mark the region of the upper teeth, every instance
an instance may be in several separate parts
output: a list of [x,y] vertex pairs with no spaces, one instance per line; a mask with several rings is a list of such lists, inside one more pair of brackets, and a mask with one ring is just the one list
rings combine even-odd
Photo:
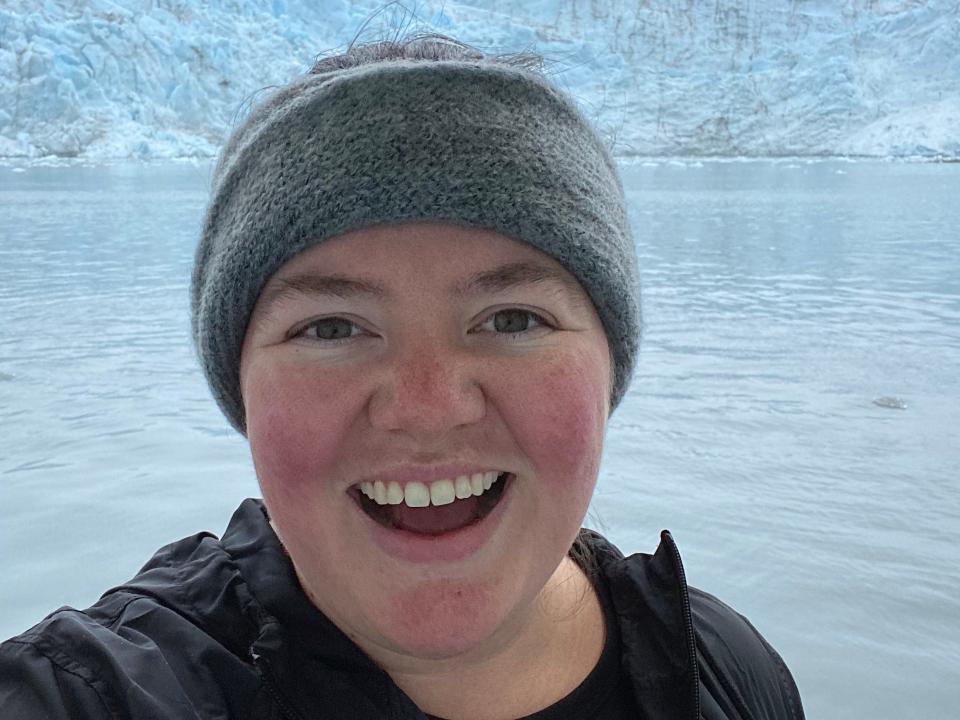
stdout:
[[456,499],[463,499],[473,496],[480,496],[495,483],[500,473],[496,471],[487,471],[432,482],[427,484],[415,481],[402,486],[397,482],[365,481],[360,484],[361,492],[379,505],[395,505],[403,503],[410,507],[426,507],[432,504],[436,506],[450,504]]

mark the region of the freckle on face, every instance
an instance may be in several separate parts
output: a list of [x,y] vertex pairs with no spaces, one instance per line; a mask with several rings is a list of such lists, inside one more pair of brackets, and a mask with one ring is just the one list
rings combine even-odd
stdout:
[[[545,363],[533,382],[528,378],[517,378],[505,383],[503,395],[523,399],[503,406],[507,422],[531,457],[539,458],[544,463],[545,480],[582,483],[584,478],[594,478],[599,458],[597,447],[602,441],[606,420],[607,387],[603,382],[604,376],[593,369],[596,364],[604,365],[604,353],[589,351],[564,357],[561,362]],[[584,485],[581,490],[588,495],[592,492],[592,483]]]
[[[331,461],[336,457],[338,440],[337,425],[324,422],[322,413],[318,413],[315,408],[324,408],[335,415],[337,411],[307,391],[307,380],[293,371],[282,373],[270,371],[256,374],[257,381],[246,388],[249,405],[260,409],[248,416],[248,435],[257,473],[265,492],[279,491],[278,484],[282,484],[285,496],[292,497],[332,470]],[[314,383],[313,394],[324,391]],[[323,425],[327,426],[325,433],[317,430]]]

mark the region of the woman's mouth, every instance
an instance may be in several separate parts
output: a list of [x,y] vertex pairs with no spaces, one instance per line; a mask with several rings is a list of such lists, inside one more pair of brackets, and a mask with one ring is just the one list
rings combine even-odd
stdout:
[[496,507],[514,476],[510,473],[493,470],[429,483],[411,482],[403,486],[395,482],[364,482],[350,488],[350,494],[366,514],[382,526],[426,536],[436,536],[465,528],[482,520]]

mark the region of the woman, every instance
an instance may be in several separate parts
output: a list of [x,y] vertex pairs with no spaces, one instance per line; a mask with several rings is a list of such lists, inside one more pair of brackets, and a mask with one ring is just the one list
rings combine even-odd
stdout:
[[666,532],[657,554],[626,557],[599,536],[580,529],[597,477],[606,422],[625,392],[636,354],[639,325],[635,255],[616,166],[572,101],[529,67],[529,58],[503,62],[439,36],[360,47],[319,62],[310,74],[273,94],[229,139],[219,164],[192,280],[193,328],[198,354],[216,399],[233,425],[248,437],[264,500],[242,503],[221,540],[204,533],[163,548],[129,584],[111,591],[88,611],[60,610],[0,650],[0,716],[60,718],[691,718],[801,718],[803,714],[794,683],[780,658],[747,621],[710,596],[686,586],[676,547]]

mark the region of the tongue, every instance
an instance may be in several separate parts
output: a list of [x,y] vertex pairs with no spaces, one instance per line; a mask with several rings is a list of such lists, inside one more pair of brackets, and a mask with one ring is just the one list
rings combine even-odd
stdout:
[[395,527],[407,531],[424,534],[439,534],[458,529],[472,522],[478,516],[478,497],[470,497],[445,505],[420,508],[412,508],[404,504],[390,506],[390,517]]

